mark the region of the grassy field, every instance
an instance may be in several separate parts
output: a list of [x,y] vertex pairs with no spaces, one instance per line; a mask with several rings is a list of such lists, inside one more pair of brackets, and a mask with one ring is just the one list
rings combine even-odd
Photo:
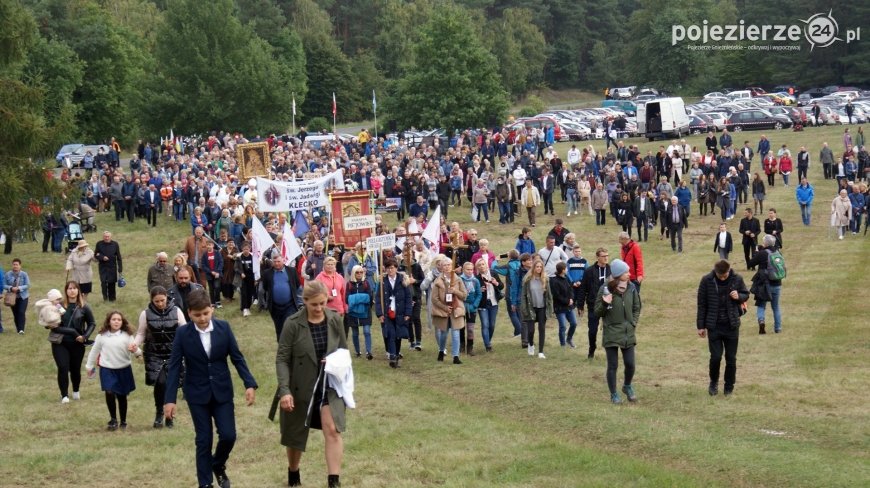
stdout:
[[[385,361],[379,332],[374,333],[376,360],[356,362],[358,409],[349,412],[343,480],[345,486],[375,487],[416,486],[470,487],[703,486],[838,487],[867,486],[870,481],[870,414],[866,404],[870,326],[863,301],[870,245],[865,237],[830,240],[827,224],[834,183],[821,180],[821,167],[815,162],[822,140],[839,150],[843,128],[809,128],[803,132],[768,132],[773,147],[807,145],[814,157],[810,172],[816,191],[813,226],[802,227],[792,189],[777,184],[768,197],[784,221],[784,252],[790,272],[783,289],[783,334],[758,336],[753,309],[744,317],[735,394],[729,398],[707,396],[707,343],[695,334],[695,293],[699,279],[716,261],[711,244],[720,218],[691,216],[684,253],[676,256],[656,232],[644,248],[647,278],[643,287],[644,307],[638,331],[636,390],[640,401],[633,405],[611,406],[605,382],[603,354],[587,363],[585,317],[580,319],[575,350],[558,348],[555,319],[548,322],[546,361],[528,357],[513,338],[502,307],[492,353],[480,353],[460,366],[436,362],[433,335],[424,330],[423,352],[407,352],[402,370],[391,370]],[[140,361],[133,365],[139,389],[131,395],[128,431],[105,432],[106,411],[98,381],[84,381],[81,401],[60,406],[50,348],[30,306],[27,335],[16,336],[8,309],[2,311],[7,333],[1,335],[0,486],[195,486],[193,429],[184,403],[175,430],[152,430],[153,402]],[[230,321],[260,386],[256,406],[245,408],[237,385],[237,418],[239,438],[227,469],[237,487],[277,487],[286,484],[285,458],[276,427],[265,418],[275,386],[273,328],[265,312],[242,319],[235,302],[215,314]],[[164,221],[153,231],[141,221],[116,223],[109,213],[99,215],[99,228],[113,231],[123,250],[127,284],[115,305],[129,317],[137,317],[147,302],[145,274],[157,251],[176,252],[190,231],[190,225]],[[50,288],[62,286],[63,260],[56,254],[42,254],[38,243],[16,244],[13,255],[22,258],[33,282],[32,304]],[[565,225],[576,233],[588,259],[600,245],[618,254],[616,223],[597,228],[589,216],[571,216]],[[326,486],[322,438],[314,432],[301,470],[305,486]],[[511,248],[524,220],[507,227],[493,224],[475,224],[498,252]],[[450,219],[469,227],[469,207],[451,208]],[[533,237],[539,245],[553,222],[540,218]],[[91,301],[100,320],[109,309],[96,293]],[[761,133],[735,135],[735,145],[748,138],[755,145]],[[692,137],[689,143],[703,145],[703,137]],[[0,260],[8,270],[11,255]],[[570,145],[559,145],[563,158]],[[728,225],[736,235],[737,219]]]

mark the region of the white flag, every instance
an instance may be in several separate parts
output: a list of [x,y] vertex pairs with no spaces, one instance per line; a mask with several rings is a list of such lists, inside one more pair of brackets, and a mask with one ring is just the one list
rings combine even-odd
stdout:
[[373,111],[376,112],[377,110],[377,102],[376,97],[375,90],[373,90],[373,97],[372,101],[373,107]]
[[292,114],[295,118],[296,114],[296,106],[295,97],[293,97],[292,102]]
[[284,257],[286,263],[291,263],[298,256],[302,254],[302,251],[298,243],[288,220],[284,222],[282,247],[281,252]]
[[264,253],[274,245],[274,241],[273,240],[259,219],[255,218],[252,221],[252,244],[253,266],[256,281],[260,279],[260,265]]
[[427,225],[422,234],[422,238],[429,240],[429,247],[436,254],[440,252],[440,223],[441,215],[440,206],[437,206],[431,217],[428,221]]

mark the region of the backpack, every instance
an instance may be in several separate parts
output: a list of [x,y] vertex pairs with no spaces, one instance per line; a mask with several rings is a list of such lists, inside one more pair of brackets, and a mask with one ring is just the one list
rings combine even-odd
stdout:
[[772,281],[779,281],[785,279],[787,275],[786,264],[785,266],[784,258],[779,250],[774,251],[768,251],[768,258],[767,271],[768,279]]

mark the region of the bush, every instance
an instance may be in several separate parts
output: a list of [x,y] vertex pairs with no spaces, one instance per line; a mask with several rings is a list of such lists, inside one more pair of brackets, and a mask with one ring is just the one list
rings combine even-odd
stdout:
[[330,132],[332,129],[332,127],[328,120],[324,117],[315,117],[310,119],[305,129],[310,133],[316,133],[326,130],[324,131]]
[[521,108],[518,114],[519,117],[532,117],[536,115],[540,112],[531,107],[526,106],[528,107],[525,107]]
[[541,98],[536,95],[529,95],[525,101],[526,108],[534,112],[530,115],[536,115],[546,111],[547,107],[545,103]]

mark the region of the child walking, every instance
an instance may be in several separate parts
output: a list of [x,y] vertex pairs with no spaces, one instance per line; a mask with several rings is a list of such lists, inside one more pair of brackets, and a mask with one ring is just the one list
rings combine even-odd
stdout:
[[135,388],[135,382],[132,371],[131,359],[134,352],[138,357],[142,354],[135,342],[133,336],[133,331],[127,319],[118,311],[113,311],[108,313],[89,355],[86,365],[88,372],[88,378],[93,379],[96,374],[96,361],[99,356],[101,390],[105,392],[107,408],[111,417],[106,430],[115,431],[119,426],[117,413],[120,413],[120,429],[125,430],[127,426],[127,397]]

